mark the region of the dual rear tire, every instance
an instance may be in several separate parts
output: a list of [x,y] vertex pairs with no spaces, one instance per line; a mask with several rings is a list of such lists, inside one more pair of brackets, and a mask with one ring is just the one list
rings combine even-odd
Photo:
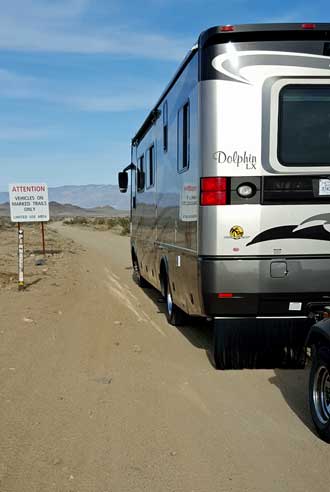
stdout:
[[309,388],[309,402],[312,419],[318,434],[325,442],[330,443],[330,346],[322,345],[315,348],[312,365],[310,373]]

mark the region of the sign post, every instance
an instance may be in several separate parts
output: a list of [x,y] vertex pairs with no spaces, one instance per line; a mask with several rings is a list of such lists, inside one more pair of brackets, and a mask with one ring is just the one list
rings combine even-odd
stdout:
[[45,255],[44,221],[45,222],[49,221],[49,212],[48,189],[47,184],[11,184],[9,187],[9,196],[11,217],[11,221],[18,223],[18,286],[19,290],[24,289],[24,232],[20,223],[27,222],[41,222],[42,240],[42,246],[43,254]]
[[18,223],[18,289],[23,291],[24,287],[24,232],[22,228],[21,230],[21,225],[22,224]]
[[45,246],[45,237],[44,226],[44,222],[41,222],[42,239],[42,250],[44,257],[46,253]]

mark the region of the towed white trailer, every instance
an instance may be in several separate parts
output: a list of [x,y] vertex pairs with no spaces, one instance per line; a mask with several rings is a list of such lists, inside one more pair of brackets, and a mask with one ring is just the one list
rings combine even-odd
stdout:
[[119,175],[120,191],[127,191],[128,178],[127,169],[131,170],[131,251],[134,268],[141,284],[147,281],[162,292],[166,302],[168,320],[172,324],[181,324],[187,315],[211,318],[214,323],[213,357],[217,368],[271,367],[300,367],[304,366],[305,340],[312,322],[330,301],[330,24],[260,24],[214,27],[203,32],[135,136],[132,141],[132,163]]

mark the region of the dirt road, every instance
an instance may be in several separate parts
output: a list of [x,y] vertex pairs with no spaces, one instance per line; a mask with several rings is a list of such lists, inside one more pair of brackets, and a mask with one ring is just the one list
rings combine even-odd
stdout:
[[207,356],[211,333],[209,329],[192,326],[179,329],[167,325],[157,293],[151,289],[142,290],[133,282],[129,254],[129,239],[109,232],[99,232],[58,225],[57,230],[74,251],[65,254],[43,279],[22,293],[11,290],[0,290],[0,491],[5,492],[161,492],[256,491],[325,492],[329,490],[330,447],[319,440],[313,432],[307,404],[307,371],[254,371],[222,372],[213,370]]

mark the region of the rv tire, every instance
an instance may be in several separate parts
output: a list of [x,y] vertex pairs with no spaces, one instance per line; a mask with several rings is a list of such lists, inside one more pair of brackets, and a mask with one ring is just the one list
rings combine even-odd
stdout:
[[142,288],[144,288],[148,286],[148,283],[142,275],[141,276],[140,270],[139,263],[137,258],[134,253],[132,256],[132,260],[134,273],[134,278],[137,284]]
[[309,384],[309,402],[312,419],[318,434],[325,442],[330,443],[330,347],[327,345],[321,345],[315,349],[310,375]]
[[185,314],[175,303],[174,305],[173,299],[172,292],[168,275],[166,276],[165,291],[166,313],[168,323],[174,326],[180,326],[184,324],[185,320]]

